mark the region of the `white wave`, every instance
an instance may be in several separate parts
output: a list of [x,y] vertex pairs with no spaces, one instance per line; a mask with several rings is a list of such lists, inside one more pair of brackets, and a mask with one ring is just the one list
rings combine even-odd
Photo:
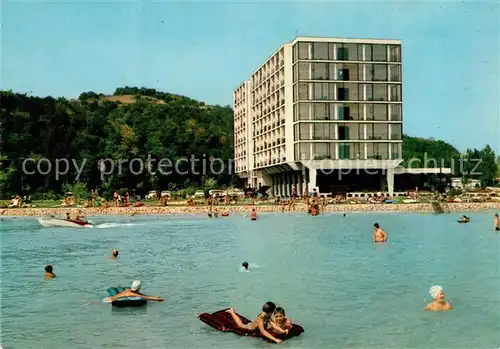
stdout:
[[126,226],[132,226],[141,225],[137,223],[102,223],[97,225],[96,224],[95,228],[110,228]]

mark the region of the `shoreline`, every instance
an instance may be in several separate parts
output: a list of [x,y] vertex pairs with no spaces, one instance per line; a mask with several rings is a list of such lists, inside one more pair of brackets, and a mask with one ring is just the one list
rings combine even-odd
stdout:
[[[24,208],[4,209],[0,210],[0,216],[33,216],[56,215],[63,215],[67,212],[75,212],[80,210],[85,216],[108,215],[152,215],[175,214],[206,214],[210,207],[205,205],[203,206],[166,206],[160,207],[144,206],[140,207],[78,208],[68,208],[64,207],[50,208]],[[414,204],[332,204],[326,206],[323,212],[328,213],[371,212],[402,212],[406,213],[415,212],[429,213],[434,211],[430,203]],[[475,211],[500,210],[500,203],[490,202],[488,203],[447,203],[451,212],[468,212]],[[219,213],[226,212],[233,213],[247,213],[252,209],[250,205],[239,206],[223,205],[215,206]],[[271,212],[282,213],[282,206],[278,205],[257,205],[256,206],[258,212]],[[296,203],[292,209],[285,208],[284,212],[301,212],[306,213],[307,207],[304,203]]]

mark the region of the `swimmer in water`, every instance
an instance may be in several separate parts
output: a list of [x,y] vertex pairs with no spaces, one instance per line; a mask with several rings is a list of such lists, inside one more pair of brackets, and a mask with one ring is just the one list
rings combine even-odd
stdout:
[[424,309],[426,311],[444,311],[452,309],[452,307],[451,303],[445,301],[444,299],[444,295],[443,288],[440,286],[432,286],[429,291],[429,293],[434,300],[434,301],[428,304]]
[[470,222],[470,218],[465,215],[462,215],[459,220],[459,222],[463,223],[467,223]]
[[252,208],[252,210],[250,214],[250,219],[252,220],[256,220],[257,218],[257,213],[255,208]]
[[498,213],[495,213],[494,218],[494,227],[495,231],[500,231],[500,219]]
[[276,308],[275,304],[272,302],[266,302],[263,306],[261,312],[257,316],[255,320],[250,323],[246,325],[242,322],[238,315],[235,312],[233,308],[228,309],[227,311],[232,317],[237,326],[242,329],[246,329],[252,331],[260,331],[261,334],[267,338],[279,344],[281,341],[273,336],[269,331],[275,332],[279,334],[287,334],[289,330],[284,330],[277,326],[272,320],[272,316]]
[[387,242],[387,235],[380,227],[378,223],[375,223],[374,225],[373,242],[379,243],[380,242]]
[[242,266],[245,270],[248,270],[249,266],[250,265],[246,262],[244,262],[243,261]]
[[119,254],[119,250],[117,249],[113,249],[112,252],[112,257],[110,257],[114,260],[116,260]]
[[137,280],[134,280],[130,288],[123,291],[112,297],[108,297],[107,299],[109,303],[110,303],[120,298],[125,297],[142,297],[147,300],[152,301],[159,301],[161,302],[165,300],[161,297],[157,296],[148,296],[141,293],[139,291],[141,287],[141,281]]
[[45,275],[44,275],[46,280],[49,280],[55,278],[56,276],[53,272],[53,267],[51,265],[47,265],[45,268]]
[[277,326],[284,330],[288,330],[292,327],[292,323],[290,319],[286,317],[285,310],[281,307],[277,307],[274,313],[274,322],[275,322]]

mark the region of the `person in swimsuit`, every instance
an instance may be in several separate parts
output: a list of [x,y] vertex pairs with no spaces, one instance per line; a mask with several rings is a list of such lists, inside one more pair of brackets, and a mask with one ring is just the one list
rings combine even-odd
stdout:
[[387,235],[380,227],[378,223],[375,223],[374,225],[373,242],[379,243],[380,242],[387,242]]
[[284,330],[288,330],[292,327],[292,323],[290,319],[286,317],[285,310],[281,307],[277,307],[274,313],[274,322],[275,322],[277,326]]
[[248,270],[249,266],[250,265],[246,262],[244,262],[243,261],[242,266],[245,270]]
[[259,313],[254,321],[246,325],[243,323],[233,308],[228,309],[227,311],[232,317],[234,321],[239,328],[246,329],[252,331],[260,331],[261,334],[267,338],[279,344],[281,341],[273,336],[269,331],[275,332],[279,334],[287,334],[289,330],[283,330],[272,321],[272,316],[277,306],[272,302],[267,302],[263,305],[261,313]]
[[139,291],[141,287],[141,281],[137,280],[135,280],[132,284],[130,288],[123,291],[112,297],[108,297],[107,300],[110,304],[111,303],[116,300],[123,297],[142,297],[147,300],[152,301],[159,301],[161,302],[165,300],[161,297],[157,296],[148,296],[141,293]]
[[118,202],[120,198],[120,197],[118,192],[114,192],[113,196],[113,200],[116,208],[117,206],[118,208]]
[[443,288],[440,286],[432,286],[429,291],[429,293],[434,300],[430,303],[423,309],[426,311],[444,311],[452,309],[452,304],[444,300],[444,295]]
[[53,267],[51,265],[47,265],[45,268],[45,280],[49,280],[55,278],[56,276],[53,272]]
[[250,219],[252,220],[256,220],[257,218],[257,213],[255,208],[252,208],[252,210],[250,214]]
[[495,231],[500,231],[500,219],[498,213],[495,213],[494,218],[494,227]]
[[112,257],[110,257],[114,260],[116,260],[119,254],[119,250],[117,249],[113,249],[112,253]]

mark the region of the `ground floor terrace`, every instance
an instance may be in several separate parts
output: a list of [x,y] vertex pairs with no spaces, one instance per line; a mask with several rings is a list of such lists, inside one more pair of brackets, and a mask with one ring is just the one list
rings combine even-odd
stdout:
[[272,171],[267,170],[255,171],[245,179],[245,185],[258,189],[263,186],[269,186],[271,196],[290,197],[294,187],[298,195],[315,191],[323,195],[334,195],[352,192],[383,192],[393,196],[395,192],[404,192],[417,190],[437,190],[442,192],[451,182],[451,169],[445,168],[438,169],[430,168],[420,168],[408,169],[400,168],[340,169],[312,169],[305,167],[298,169],[289,168],[286,172],[284,167],[280,166]]

